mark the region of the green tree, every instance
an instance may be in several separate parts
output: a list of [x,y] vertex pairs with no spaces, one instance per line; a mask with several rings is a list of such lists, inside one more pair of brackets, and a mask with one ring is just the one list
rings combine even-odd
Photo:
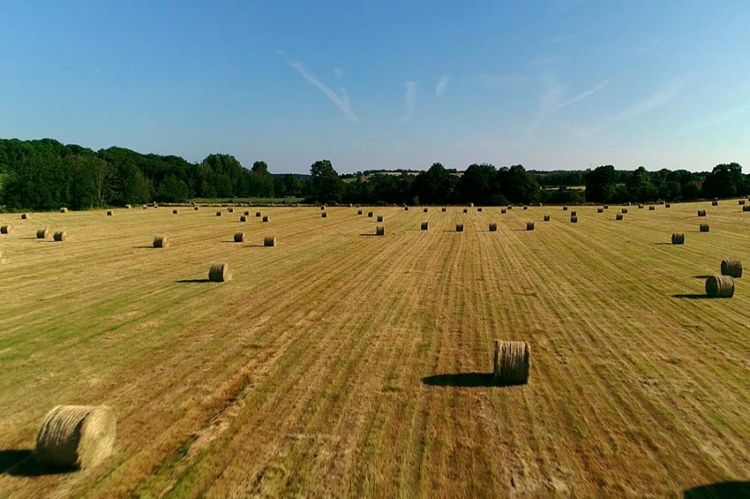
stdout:
[[326,160],[320,160],[311,165],[310,195],[313,200],[323,203],[339,202],[343,188],[343,182],[333,167],[330,161]]
[[592,170],[587,171],[585,177],[585,182],[586,186],[585,193],[586,200],[590,202],[607,203],[613,201],[616,193],[617,179],[617,175],[612,165],[600,166]]

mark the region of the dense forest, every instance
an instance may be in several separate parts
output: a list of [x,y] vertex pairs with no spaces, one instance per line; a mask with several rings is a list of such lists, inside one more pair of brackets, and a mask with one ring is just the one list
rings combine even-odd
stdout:
[[577,171],[528,171],[521,165],[498,168],[490,164],[472,164],[462,172],[436,163],[425,171],[401,170],[388,172],[368,171],[339,175],[328,160],[317,161],[310,168],[310,175],[272,175],[264,161],[256,161],[249,170],[231,155],[211,154],[198,164],[191,163],[180,157],[145,154],[117,147],[96,151],[75,145],[65,145],[50,139],[26,141],[12,139],[0,141],[0,204],[6,209],[50,210],[65,206],[76,209],[152,202],[181,202],[196,198],[303,198],[310,202],[438,204],[473,203],[485,205],[544,203],[603,203],[664,201],[684,201],[705,198],[742,196],[750,194],[750,175],[743,175],[741,166],[736,163],[718,165],[709,172],[696,173],[685,170],[669,170],[647,171],[643,166],[633,171],[616,170],[612,165]]

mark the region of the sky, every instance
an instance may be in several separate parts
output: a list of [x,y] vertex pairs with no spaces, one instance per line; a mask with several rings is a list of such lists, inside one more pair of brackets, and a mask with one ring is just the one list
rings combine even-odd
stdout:
[[115,145],[146,153],[175,154],[197,163],[210,153],[231,153],[247,166],[264,159],[273,173],[305,173],[316,159],[329,159],[340,173],[383,168],[427,169],[434,161],[460,170],[473,163],[522,164],[528,169],[583,169],[609,163],[620,169],[682,168],[701,172],[723,162],[739,162],[750,174],[750,2],[717,0],[603,1],[599,0],[499,1],[310,1],[79,1],[0,0],[0,138],[51,138],[97,150]]

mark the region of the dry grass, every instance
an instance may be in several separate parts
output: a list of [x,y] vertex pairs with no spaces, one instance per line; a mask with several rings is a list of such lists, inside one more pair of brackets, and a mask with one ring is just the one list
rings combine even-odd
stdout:
[[494,345],[493,370],[494,382],[507,385],[526,384],[529,376],[530,362],[530,348],[528,342],[518,341],[507,341],[495,340]]
[[[0,497],[226,497],[271,496],[401,497],[678,496],[696,485],[729,480],[750,480],[750,441],[747,326],[750,295],[739,278],[731,300],[690,299],[706,295],[699,275],[717,273],[723,258],[750,258],[748,219],[733,200],[711,210],[711,236],[692,233],[690,244],[679,248],[663,244],[666,233],[696,231],[695,213],[710,203],[673,204],[672,209],[631,213],[627,224],[596,215],[596,207],[575,207],[584,224],[548,223],[531,237],[522,228],[554,207],[513,210],[498,219],[497,207],[467,217],[457,208],[425,215],[418,209],[378,208],[389,220],[388,237],[374,238],[371,220],[353,216],[354,209],[331,207],[331,223],[310,223],[315,207],[267,208],[282,246],[273,248],[227,243],[238,224],[234,218],[214,219],[214,211],[122,210],[111,220],[96,212],[34,213],[33,226],[0,238],[7,260],[0,283],[0,449]],[[107,404],[118,413],[116,451],[98,467],[81,473],[21,475],[25,466],[12,468],[12,450],[32,451],[39,423],[51,406],[63,403]],[[528,386],[497,386],[490,371],[493,339],[528,342],[534,354]],[[204,283],[210,262],[227,262],[237,273],[225,286]],[[64,246],[35,240],[33,230],[44,226],[74,235]],[[147,249],[152,234],[169,234],[174,247],[163,252]],[[262,227],[248,229],[249,241],[263,241]],[[15,223],[18,214],[0,214],[0,224]],[[459,221],[467,228],[460,237],[452,231]],[[429,233],[414,229],[429,219]],[[489,222],[498,222],[497,233],[487,232]]]
[[705,288],[707,296],[711,298],[729,298],[733,297],[735,290],[735,284],[733,278],[727,275],[711,275],[706,279]]
[[116,435],[116,418],[112,408],[105,406],[86,406],[64,405],[54,407],[45,417],[41,424],[36,438],[35,457],[40,463],[60,468],[93,468],[109,457],[112,452]]
[[738,259],[724,259],[721,263],[721,275],[730,276],[734,278],[742,278],[743,269],[742,262]]
[[232,280],[232,274],[230,271],[228,263],[215,263],[210,266],[208,277],[209,281],[214,282],[224,282]]
[[152,245],[155,248],[167,248],[169,245],[169,240],[167,236],[161,235],[159,235],[154,238]]

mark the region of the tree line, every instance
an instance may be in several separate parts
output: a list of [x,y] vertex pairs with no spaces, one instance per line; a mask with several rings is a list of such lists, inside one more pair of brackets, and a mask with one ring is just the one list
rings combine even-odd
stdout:
[[711,172],[692,172],[685,170],[668,170],[648,171],[643,167],[630,171],[617,170],[611,165],[577,171],[530,171],[519,165],[499,168],[491,164],[472,164],[462,172],[434,163],[427,171],[364,172],[342,175],[337,173],[329,160],[316,161],[310,168],[310,176],[270,174],[264,161],[256,161],[249,170],[230,154],[211,154],[199,163],[191,163],[180,157],[141,153],[117,147],[96,151],[75,145],[65,145],[50,139],[26,141],[12,139],[0,141],[0,204],[7,209],[51,210],[64,206],[76,209],[152,202],[181,202],[196,198],[294,197],[320,203],[401,204],[441,204],[474,203],[484,205],[522,204],[599,203],[666,201],[686,201],[704,198],[744,196],[750,194],[750,175],[743,175],[741,165],[734,163],[717,165]]

